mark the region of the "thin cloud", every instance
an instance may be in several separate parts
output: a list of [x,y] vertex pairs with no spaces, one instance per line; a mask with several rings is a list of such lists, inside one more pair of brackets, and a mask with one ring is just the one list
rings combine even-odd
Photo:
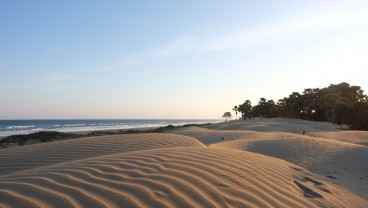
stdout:
[[123,63],[129,64],[147,62],[155,60],[163,59],[179,55],[185,54],[190,52],[202,50],[204,48],[203,43],[204,45],[203,39],[197,37],[191,36],[184,36],[186,37],[181,37],[176,39],[165,46],[161,48],[157,49],[149,50],[142,53],[127,56],[123,58]]
[[347,13],[329,14],[318,16],[318,17],[299,19],[292,21],[279,23],[275,23],[256,28],[248,29],[224,36],[216,37],[208,37],[188,36],[177,38],[161,48],[146,51],[141,53],[123,57],[123,64],[145,63],[151,61],[164,59],[194,52],[207,51],[217,51],[244,48],[252,45],[269,44],[287,39],[292,37],[311,34],[318,32],[342,28],[350,24],[360,24],[368,22],[368,12],[363,11],[361,12]]

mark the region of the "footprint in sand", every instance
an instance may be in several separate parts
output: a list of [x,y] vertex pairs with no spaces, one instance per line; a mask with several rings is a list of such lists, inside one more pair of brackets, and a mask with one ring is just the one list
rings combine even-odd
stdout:
[[315,187],[327,193],[331,193],[331,191],[326,188],[323,183],[320,182],[315,180],[308,177],[304,177],[304,180],[308,182],[312,182],[313,183]]
[[294,182],[303,192],[305,197],[310,198],[323,198],[323,196],[314,191],[306,186],[297,181],[294,180]]

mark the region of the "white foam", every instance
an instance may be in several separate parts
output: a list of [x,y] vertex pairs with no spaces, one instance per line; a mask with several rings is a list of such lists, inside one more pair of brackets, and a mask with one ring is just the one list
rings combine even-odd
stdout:
[[0,132],[0,137],[10,136],[13,135],[28,134],[35,133],[35,132],[47,130],[48,129],[36,128],[35,129],[25,130],[18,130],[6,131]]
[[73,127],[86,126],[86,124],[69,124],[65,125],[62,126],[66,127]]
[[13,130],[18,129],[22,129],[33,128],[36,126],[32,125],[30,126],[9,126],[5,128],[8,129],[15,129]]

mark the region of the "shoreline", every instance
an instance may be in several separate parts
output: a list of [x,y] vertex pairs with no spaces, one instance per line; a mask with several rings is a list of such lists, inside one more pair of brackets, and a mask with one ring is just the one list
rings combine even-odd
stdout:
[[170,124],[165,126],[155,127],[132,128],[120,129],[97,130],[93,131],[79,131],[69,132],[47,131],[39,131],[28,134],[17,134],[8,136],[1,138],[0,136],[0,149],[9,148],[19,146],[26,146],[34,144],[45,143],[56,141],[60,141],[64,140],[75,139],[86,137],[105,136],[113,135],[134,134],[157,133],[164,133],[165,131],[192,126],[203,126],[213,124],[211,123],[205,123],[203,124],[193,124],[177,125],[175,126]]
[[110,133],[117,133],[120,131],[137,130],[141,131],[146,130],[150,130],[158,128],[161,128],[159,127],[133,127],[131,128],[124,128],[108,129],[104,129],[88,130],[82,131],[84,130],[78,131],[61,131],[50,129],[46,129],[29,133],[22,134],[24,133],[16,134],[16,133],[11,135],[5,136],[0,136],[0,140],[6,138],[10,136],[23,135],[28,135],[34,133],[47,131],[45,132],[54,132],[70,134],[82,135],[86,135],[90,133],[96,132],[100,132],[105,133],[103,132]]
[[114,131],[119,130],[142,129],[149,129],[162,127],[167,125],[171,125],[178,126],[189,124],[193,124],[216,123],[222,121],[219,119],[155,119],[157,120],[149,119],[134,119],[136,120],[128,119],[123,119],[113,120],[109,119],[97,120],[91,120],[79,119],[77,120],[29,120],[25,121],[21,120],[16,120],[10,121],[0,120],[0,138],[14,135],[29,134],[41,131],[53,131],[67,133],[74,133],[100,131]]

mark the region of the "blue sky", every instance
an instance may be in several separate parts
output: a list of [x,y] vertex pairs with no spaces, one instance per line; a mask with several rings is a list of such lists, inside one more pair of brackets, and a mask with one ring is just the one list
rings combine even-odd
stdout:
[[248,99],[255,105],[261,97],[277,100],[295,91],[300,92],[309,87],[324,87],[344,81],[368,91],[367,71],[368,63],[368,1],[186,1],[18,1],[0,1],[0,26],[1,30],[0,47],[0,119],[105,118],[220,118],[224,112]]

